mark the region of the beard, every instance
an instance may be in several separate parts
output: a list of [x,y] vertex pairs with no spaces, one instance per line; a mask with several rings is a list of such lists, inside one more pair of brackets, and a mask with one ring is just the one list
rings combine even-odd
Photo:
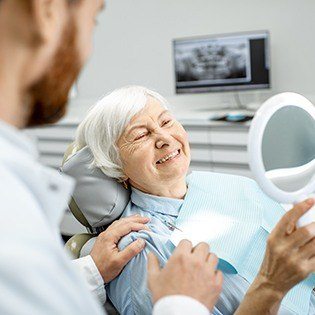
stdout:
[[76,43],[76,30],[74,21],[70,20],[70,25],[66,26],[60,45],[47,72],[34,84],[28,89],[28,117],[26,127],[31,127],[55,123],[65,115],[67,107],[69,95],[69,91],[75,82],[80,72],[81,67],[80,60]]

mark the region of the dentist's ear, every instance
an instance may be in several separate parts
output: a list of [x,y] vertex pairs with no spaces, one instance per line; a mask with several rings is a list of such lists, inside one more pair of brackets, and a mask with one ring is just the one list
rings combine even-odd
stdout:
[[67,19],[67,9],[66,4],[60,1],[54,0],[33,0],[33,16],[42,40],[45,42],[59,42],[64,28],[64,25]]

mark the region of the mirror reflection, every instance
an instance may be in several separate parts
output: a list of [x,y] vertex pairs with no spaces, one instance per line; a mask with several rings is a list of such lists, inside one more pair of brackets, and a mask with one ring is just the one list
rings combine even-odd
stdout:
[[278,188],[287,192],[293,192],[301,189],[309,183],[315,174],[315,122],[313,118],[308,112],[301,108],[292,105],[284,107],[275,112],[268,122],[264,132],[262,143],[262,154],[263,162],[267,178],[271,180]]

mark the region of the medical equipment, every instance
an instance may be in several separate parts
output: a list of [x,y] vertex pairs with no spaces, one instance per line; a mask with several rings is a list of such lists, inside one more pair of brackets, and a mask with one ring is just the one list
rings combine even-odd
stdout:
[[[249,160],[250,167],[254,177],[266,194],[278,202],[286,204],[299,202],[311,196],[315,191],[315,109],[313,104],[304,97],[298,94],[289,92],[276,95],[267,100],[256,113],[250,128],[248,144]],[[298,225],[303,226],[315,220],[315,206],[299,219]]]
[[269,31],[255,31],[249,32],[200,37],[176,39],[173,41],[176,93],[191,93],[210,92],[262,89],[270,88],[269,36]]

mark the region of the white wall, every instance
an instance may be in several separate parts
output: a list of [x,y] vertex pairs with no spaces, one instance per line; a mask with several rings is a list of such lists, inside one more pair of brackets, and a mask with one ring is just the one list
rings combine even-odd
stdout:
[[[99,17],[99,24],[95,36],[95,48],[94,53],[80,79],[78,101],[83,111],[99,96],[115,88],[128,84],[140,84],[156,89],[176,105],[185,107],[216,106],[230,103],[232,99],[231,93],[225,93],[175,96],[172,56],[172,39],[179,37],[257,30],[271,30],[271,44],[272,88],[271,93],[290,90],[310,96],[315,95],[315,0],[174,0],[107,0],[107,10]],[[259,92],[243,93],[239,94],[244,101],[263,100],[269,93]]]

